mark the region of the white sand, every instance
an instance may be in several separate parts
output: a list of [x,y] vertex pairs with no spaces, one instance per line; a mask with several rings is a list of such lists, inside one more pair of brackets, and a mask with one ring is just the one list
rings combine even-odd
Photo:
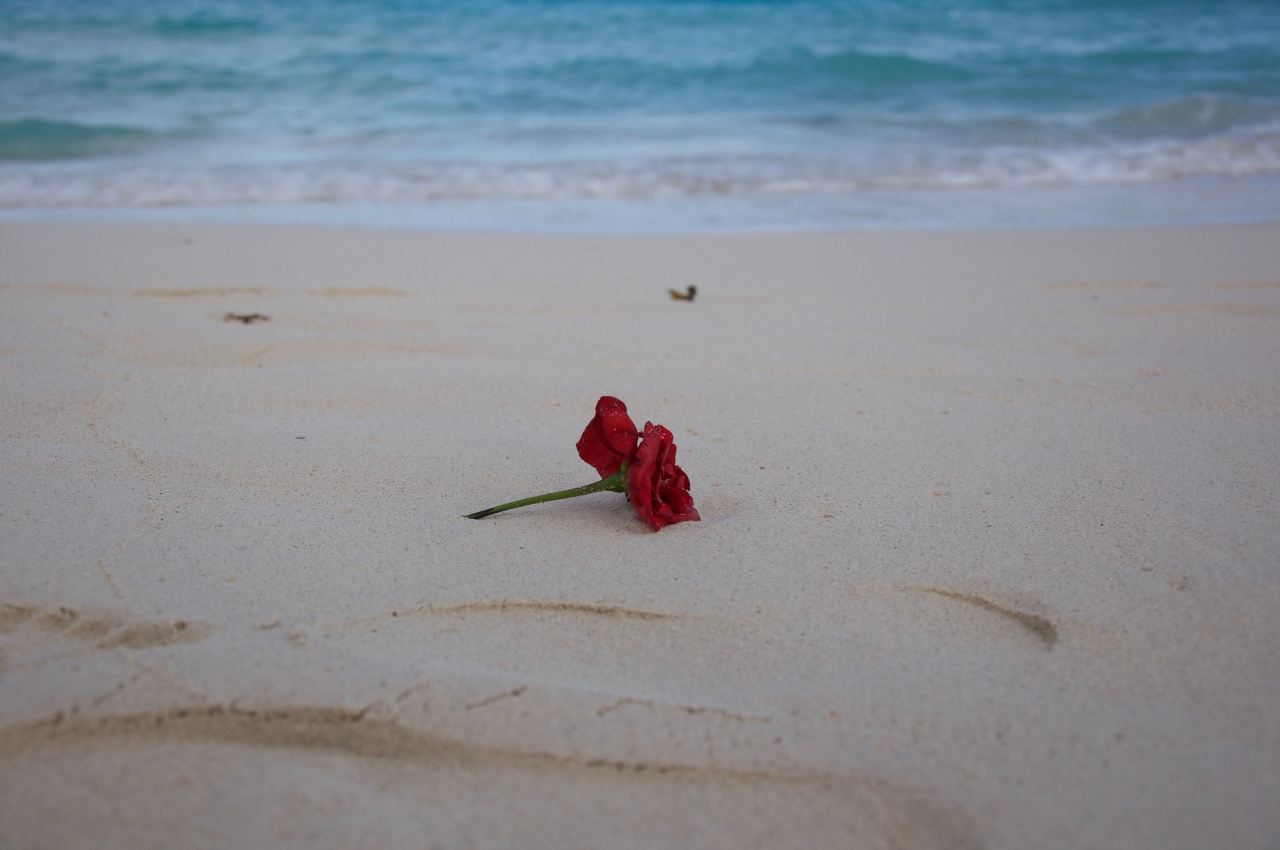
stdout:
[[[583,848],[1276,848],[1280,831],[1280,226],[1155,231],[558,238],[248,228],[0,224],[0,846],[9,847]],[[651,534],[619,495],[604,494],[468,522],[459,515],[512,498],[591,481],[573,445],[602,393],[673,429],[703,520]],[[699,286],[695,304],[669,301],[667,287]],[[269,315],[257,325],[222,322],[227,311]]]

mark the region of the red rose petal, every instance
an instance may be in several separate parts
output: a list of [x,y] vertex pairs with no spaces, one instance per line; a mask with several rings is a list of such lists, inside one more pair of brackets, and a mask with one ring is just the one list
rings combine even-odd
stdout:
[[577,444],[577,449],[581,458],[596,469],[602,478],[606,478],[618,472],[624,462],[629,462],[635,451],[638,437],[637,429],[627,412],[625,404],[620,400],[610,395],[599,398],[596,407],[596,414],[588,424]]
[[687,476],[675,462],[676,449],[671,432],[663,426],[646,422],[640,444],[636,450],[628,471],[628,496],[638,515],[655,531],[680,522],[700,520],[700,516],[694,507]]

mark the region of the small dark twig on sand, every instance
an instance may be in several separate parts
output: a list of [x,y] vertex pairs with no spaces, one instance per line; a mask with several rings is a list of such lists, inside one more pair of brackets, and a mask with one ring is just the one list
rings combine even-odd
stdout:
[[223,317],[223,322],[240,322],[246,325],[261,321],[269,321],[270,317],[261,313],[239,314],[228,312]]

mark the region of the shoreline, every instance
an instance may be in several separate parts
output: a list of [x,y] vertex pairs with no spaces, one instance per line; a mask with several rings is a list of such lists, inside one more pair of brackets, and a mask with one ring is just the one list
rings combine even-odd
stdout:
[[433,237],[570,238],[621,240],[725,238],[763,236],[954,235],[1077,233],[1146,232],[1237,229],[1280,225],[1280,217],[1264,216],[1212,221],[1189,221],[1181,223],[1127,223],[1079,225],[1028,224],[1023,226],[886,225],[768,226],[714,229],[589,231],[483,228],[468,229],[401,224],[327,222],[322,220],[257,219],[211,218],[150,218],[143,212],[136,218],[118,218],[114,212],[101,215],[85,212],[26,215],[9,210],[0,210],[0,228],[151,228],[160,229],[189,228],[219,230],[258,229],[326,232],[385,233],[415,234]]
[[1261,174],[1236,177],[1192,177],[1156,182],[881,190],[846,193],[711,194],[682,197],[510,198],[437,199],[428,203],[401,203],[351,199],[339,203],[316,201],[263,204],[184,204],[129,207],[74,206],[41,208],[8,205],[0,208],[0,222],[221,225],[326,227],[427,232],[538,235],[709,235],[726,233],[964,231],[1160,228],[1272,223],[1280,218],[1280,175]]

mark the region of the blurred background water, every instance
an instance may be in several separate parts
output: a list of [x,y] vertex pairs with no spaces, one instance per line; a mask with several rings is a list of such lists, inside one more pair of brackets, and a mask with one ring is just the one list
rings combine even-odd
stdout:
[[714,0],[482,0],[451,2],[392,0],[270,0],[266,2],[0,0],[0,216],[284,221],[490,229],[621,232],[757,228],[1120,225],[1277,219],[1280,215],[1280,3],[1275,0],[937,0]]

